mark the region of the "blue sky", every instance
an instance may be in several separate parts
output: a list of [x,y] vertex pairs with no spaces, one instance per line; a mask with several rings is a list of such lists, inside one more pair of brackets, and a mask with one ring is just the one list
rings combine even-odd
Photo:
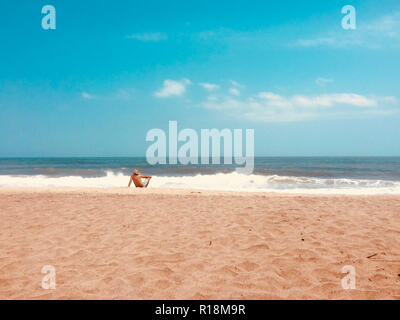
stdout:
[[[24,1],[0,1],[0,157],[39,156],[144,156],[149,143],[145,141],[147,131],[153,128],[168,129],[168,120],[177,120],[179,129],[224,128],[255,128],[255,154],[262,156],[330,156],[353,155],[367,156],[400,155],[400,4],[397,0],[371,1],[175,1],[45,1],[28,0]],[[349,4],[356,8],[357,30],[345,30],[341,27],[342,7]],[[56,8],[57,30],[42,30],[42,7],[48,3]]]

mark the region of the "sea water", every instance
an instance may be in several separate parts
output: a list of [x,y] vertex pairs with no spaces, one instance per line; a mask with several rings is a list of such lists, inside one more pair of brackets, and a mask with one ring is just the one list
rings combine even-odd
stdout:
[[253,174],[242,174],[235,172],[235,165],[149,165],[144,157],[112,157],[108,158],[0,158],[0,187],[47,187],[51,186],[64,187],[127,187],[132,170],[137,167],[144,175],[153,175],[150,187],[169,188],[190,188],[220,190],[283,192],[300,193],[365,194],[400,194],[400,157],[258,157],[254,158],[255,166]]

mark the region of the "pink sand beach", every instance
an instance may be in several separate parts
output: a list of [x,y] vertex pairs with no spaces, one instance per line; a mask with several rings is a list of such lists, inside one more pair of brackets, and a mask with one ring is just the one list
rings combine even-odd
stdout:
[[[0,299],[400,299],[400,196],[291,195],[267,193],[216,192],[195,190],[151,189],[144,190],[121,188],[106,189],[82,188],[1,188],[0,196]],[[42,268],[46,265],[55,266],[56,290],[42,289]],[[346,264],[354,267],[356,272],[356,288],[345,290],[340,281],[347,275],[341,271]]]

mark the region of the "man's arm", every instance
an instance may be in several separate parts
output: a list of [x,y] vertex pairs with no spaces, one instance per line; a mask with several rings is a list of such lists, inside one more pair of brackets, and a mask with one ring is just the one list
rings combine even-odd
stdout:
[[133,181],[133,179],[131,175],[130,180],[128,186],[129,188],[130,186]]

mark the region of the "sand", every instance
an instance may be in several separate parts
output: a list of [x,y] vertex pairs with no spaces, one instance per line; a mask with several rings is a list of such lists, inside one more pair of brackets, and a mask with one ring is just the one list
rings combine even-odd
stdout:
[[[251,193],[219,192],[195,190],[139,189],[0,188],[0,299],[400,299],[400,196],[289,195],[269,193]],[[341,284],[344,265],[352,265],[356,271],[356,289],[344,290]],[[43,265],[54,266],[56,273],[56,289],[42,289]]]

